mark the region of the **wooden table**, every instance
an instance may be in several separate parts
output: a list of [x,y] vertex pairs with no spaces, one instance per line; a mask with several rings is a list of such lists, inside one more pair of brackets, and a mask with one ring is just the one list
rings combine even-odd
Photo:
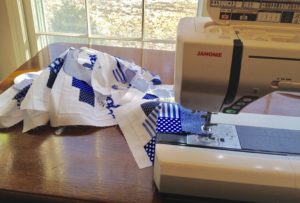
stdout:
[[[158,193],[153,182],[153,167],[139,170],[120,130],[117,126],[106,128],[80,127],[68,127],[63,134],[58,136],[54,134],[55,129],[48,126],[39,128],[29,133],[21,134],[22,125],[20,124],[5,130],[0,130],[0,199],[15,199],[40,202],[137,202],[176,202],[184,201],[197,202],[217,202],[217,200],[187,198],[179,196],[166,196]],[[173,80],[175,52],[147,50],[128,48],[117,48],[102,46],[93,46],[91,47],[134,62],[160,74],[164,83],[172,84]],[[300,116],[300,105],[299,98],[273,94],[262,99],[245,109],[246,112],[254,112],[258,113]],[[52,44],[42,50],[0,83],[0,92],[8,88],[12,83],[14,77],[25,72],[41,70],[69,46],[82,47],[77,44]]]

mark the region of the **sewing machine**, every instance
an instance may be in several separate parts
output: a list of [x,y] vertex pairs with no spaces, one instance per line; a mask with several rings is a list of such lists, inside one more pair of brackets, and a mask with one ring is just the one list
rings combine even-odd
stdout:
[[178,25],[176,56],[175,83],[175,99],[184,106],[193,109],[207,112],[205,117],[206,122],[202,127],[203,135],[172,135],[162,134],[157,136],[156,155],[154,169],[154,180],[160,192],[178,194],[226,199],[262,202],[300,202],[300,118],[294,117],[238,113],[247,105],[259,98],[275,91],[283,91],[289,94],[299,96],[300,88],[300,1],[249,1],[221,1],[209,0],[208,5],[208,12],[211,17],[187,18],[182,19]]

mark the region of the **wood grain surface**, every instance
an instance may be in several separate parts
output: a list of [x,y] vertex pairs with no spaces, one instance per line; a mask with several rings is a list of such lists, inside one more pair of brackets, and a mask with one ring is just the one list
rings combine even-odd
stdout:
[[[121,132],[117,126],[106,128],[80,127],[67,127],[62,135],[54,135],[55,129],[48,126],[38,128],[28,133],[21,134],[22,125],[18,124],[10,129],[0,130],[0,201],[5,202],[9,201],[30,202],[34,201],[39,202],[156,202],[225,202],[216,200],[161,195],[156,190],[153,180],[153,167],[139,170]],[[169,84],[173,83],[175,53],[168,51],[160,51],[100,46],[91,47],[136,63],[160,75],[163,82]],[[300,105],[299,98],[277,94],[266,97],[247,107],[244,111],[268,114],[278,114],[300,116]],[[21,73],[40,70],[47,66],[53,59],[70,46],[82,47],[78,44],[52,44],[42,50],[0,83],[0,91],[7,89],[12,83],[14,78]]]

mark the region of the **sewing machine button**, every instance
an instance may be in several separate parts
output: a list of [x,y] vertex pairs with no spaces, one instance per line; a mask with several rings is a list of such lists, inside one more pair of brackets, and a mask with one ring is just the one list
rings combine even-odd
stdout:
[[232,109],[238,110],[242,108],[239,106],[232,106]]
[[238,102],[237,105],[241,106],[245,106],[247,104],[244,102]]
[[236,110],[232,109],[227,109],[226,108],[225,113],[234,114],[238,113],[237,112]]
[[250,98],[244,98],[243,101],[247,103],[253,102],[252,101],[252,99]]

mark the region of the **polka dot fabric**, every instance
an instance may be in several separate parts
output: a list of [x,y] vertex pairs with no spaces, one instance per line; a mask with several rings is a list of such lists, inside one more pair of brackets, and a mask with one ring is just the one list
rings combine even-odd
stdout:
[[158,99],[159,98],[155,95],[151,94],[147,94],[142,98],[145,99],[150,100],[154,99]]
[[166,118],[158,118],[157,122],[157,126],[156,131],[158,133],[178,133],[182,132],[181,120],[177,118],[176,119]]
[[156,139],[156,137],[153,137],[144,147],[145,150],[151,162],[154,163],[155,155]]
[[117,65],[117,67],[116,68],[112,70],[114,76],[116,80],[117,81],[123,83],[123,84],[127,82],[127,80],[123,71],[121,64],[117,58],[115,58]]
[[146,115],[148,116],[143,123],[143,125],[145,129],[148,133],[150,137],[152,137],[156,136],[156,133],[179,133],[182,131],[180,111],[180,107],[178,104],[174,103],[162,102],[163,103],[155,102],[148,102],[141,105],[141,106]]
[[94,107],[95,105],[95,96],[93,88],[84,81],[79,80],[73,77],[72,84],[73,87],[76,87],[80,89],[79,100],[80,101],[88,104]]
[[161,103],[158,101],[154,101],[152,102],[148,102],[141,104],[141,107],[143,111],[146,115],[146,116],[150,116],[148,115]]

